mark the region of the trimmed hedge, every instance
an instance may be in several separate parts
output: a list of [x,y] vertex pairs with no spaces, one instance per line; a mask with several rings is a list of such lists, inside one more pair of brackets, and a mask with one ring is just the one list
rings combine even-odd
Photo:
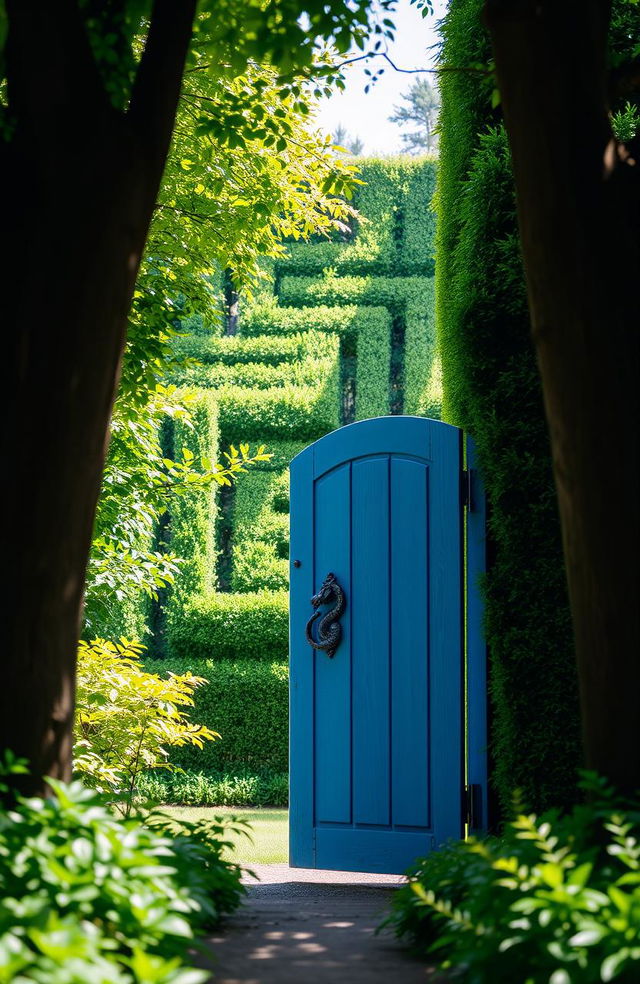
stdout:
[[[215,572],[217,555],[215,543],[215,532],[218,509],[217,503],[218,485],[213,483],[207,487],[198,486],[188,487],[181,495],[172,498],[169,510],[169,549],[185,561],[170,596],[170,607],[178,599],[213,589],[216,583]],[[191,450],[197,461],[202,455],[215,462],[219,456],[218,406],[213,392],[195,391],[195,401],[189,404],[191,420],[173,419],[169,421],[171,452],[176,460],[181,460],[183,449]]]
[[320,273],[329,267],[338,275],[366,274],[371,276],[422,273],[432,273],[434,268],[433,241],[435,217],[429,210],[435,186],[436,162],[431,159],[397,158],[358,160],[360,180],[365,183],[356,187],[353,202],[363,219],[356,223],[356,237],[348,242],[294,243],[289,246],[287,258],[275,262],[279,274],[311,275]]
[[[260,463],[260,471],[277,471],[282,475],[283,470],[287,470],[292,459],[307,446],[307,441],[271,441],[265,451],[272,455],[269,461]],[[286,495],[288,503],[288,476],[286,476]],[[288,506],[284,509],[277,510],[288,512]]]
[[226,386],[236,386],[240,388],[267,389],[288,386],[313,386],[319,384],[330,370],[330,362],[326,359],[311,359],[307,358],[302,361],[281,363],[277,365],[267,365],[260,363],[239,363],[233,366],[216,364],[201,366],[189,371],[188,378],[196,378],[199,386],[205,388],[218,388]]
[[[203,336],[177,336],[171,343],[177,359],[193,359],[208,365],[219,364],[230,366],[246,363],[262,363],[266,365],[276,366],[284,362],[294,363],[317,354],[318,339],[304,324],[304,319],[298,319],[298,326],[287,331],[267,325],[264,332],[246,332],[243,320],[243,336],[238,335],[219,338]],[[291,335],[291,331],[296,333],[291,337],[273,337],[277,334]],[[251,333],[251,338],[243,337]]]
[[233,591],[255,591],[263,589],[288,589],[289,523],[288,514],[276,509],[276,495],[282,488],[282,476],[276,472],[255,470],[237,485],[233,514],[233,560],[231,586]]
[[406,275],[417,273],[433,274],[435,270],[435,247],[436,213],[433,204],[437,175],[437,162],[432,159],[424,159],[411,172],[408,177],[407,188],[402,205],[403,214],[402,237],[400,251],[400,272]]
[[254,541],[243,539],[234,546],[231,585],[232,591],[241,592],[264,590],[287,590],[289,582],[289,569],[288,560],[280,557],[274,545],[261,539]]
[[[241,660],[203,660],[195,668],[189,660],[166,659],[162,663],[163,670],[177,674],[191,671],[207,680],[194,691],[194,705],[191,715],[193,720],[206,725],[219,733],[221,738],[205,744],[203,749],[188,745],[172,748],[171,763],[187,770],[210,772],[227,772],[239,770],[286,772],[288,768],[288,666],[286,662]],[[158,663],[154,661],[149,666],[157,673]]]
[[421,415],[440,420],[442,398],[440,368],[437,350],[433,298],[433,281],[429,281],[428,296],[422,303],[412,303],[407,306],[405,319],[404,354],[404,413],[409,414]]
[[358,177],[366,183],[357,187],[353,203],[362,216],[362,221],[357,222],[356,237],[346,244],[325,243],[315,244],[292,244],[289,249],[289,257],[278,265],[278,269],[283,273],[309,274],[322,272],[325,268],[331,268],[341,275],[367,273],[371,275],[390,274],[397,264],[396,219],[398,200],[403,194],[398,181],[398,170],[392,162],[372,159],[362,163]]
[[322,278],[285,276],[280,283],[280,297],[283,303],[298,306],[313,304],[351,304],[355,302],[366,305],[383,306],[396,315],[403,314],[407,302],[414,301],[428,303],[431,278],[415,276],[407,277],[344,277],[326,276]]
[[[355,355],[358,339],[372,320],[378,317],[387,317],[388,313],[384,307],[372,307],[351,305],[333,306],[322,305],[315,307],[280,307],[273,303],[251,306],[242,322],[242,332],[246,335],[274,334],[281,335],[308,329],[314,333],[312,337],[316,338],[316,332],[336,333],[339,337],[344,355]],[[322,351],[322,341],[318,341],[319,351]]]
[[356,420],[388,414],[390,403],[391,334],[392,327],[391,318],[384,308],[369,308],[367,321],[362,326],[358,336],[356,368],[355,410]]
[[[181,658],[192,662],[207,659],[286,660],[288,656],[288,622],[289,618],[288,595],[285,591],[263,591],[251,593],[215,593],[191,596],[186,600],[179,619],[172,620],[168,627],[167,649],[171,658]],[[197,673],[197,667],[191,668]]]
[[[519,788],[527,805],[538,811],[569,804],[577,797],[576,770],[580,762],[577,682],[548,438],[530,332],[517,229],[515,197],[506,135],[486,91],[469,73],[443,72],[440,77],[442,99],[438,223],[437,324],[443,363],[446,420],[466,428],[475,438],[490,509],[490,568],[485,581],[485,625],[490,654],[490,682],[492,713],[491,748],[494,760],[493,781],[504,813],[509,812],[514,788]],[[488,38],[481,19],[482,0],[452,0],[443,28],[445,65],[483,64],[490,55]]]
[[278,388],[258,390],[227,385],[215,390],[219,406],[220,429],[226,441],[256,441],[264,442],[270,439],[286,438],[307,441],[316,439],[339,426],[341,401],[340,384],[339,344],[338,338],[329,336],[323,339],[326,370],[321,383],[315,386],[295,386],[288,384]]

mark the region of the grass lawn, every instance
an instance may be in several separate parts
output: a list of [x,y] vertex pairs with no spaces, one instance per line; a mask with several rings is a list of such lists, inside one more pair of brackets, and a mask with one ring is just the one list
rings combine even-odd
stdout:
[[234,841],[234,846],[229,856],[234,861],[245,864],[288,863],[288,835],[289,829],[287,809],[206,807],[189,807],[167,806],[161,808],[163,812],[180,819],[192,821],[209,818],[238,816],[250,823],[252,828],[251,839],[244,835],[230,834],[228,839]]

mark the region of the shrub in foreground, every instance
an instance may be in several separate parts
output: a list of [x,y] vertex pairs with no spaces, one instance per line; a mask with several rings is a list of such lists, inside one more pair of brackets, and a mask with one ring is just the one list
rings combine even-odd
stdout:
[[640,811],[617,807],[609,792],[599,785],[600,797],[606,791],[607,801],[577,807],[563,818],[553,811],[540,818],[520,813],[506,828],[503,838],[454,843],[420,861],[394,899],[392,914],[385,922],[426,957],[440,956],[442,969],[455,968],[467,984],[592,984],[614,980],[621,984],[633,984],[640,979]]
[[54,795],[49,798],[19,798],[14,809],[0,814],[0,981],[40,984],[203,984],[210,976],[192,967],[189,954],[196,933],[216,923],[223,912],[233,910],[241,897],[240,868],[221,860],[223,828],[219,825],[207,834],[179,829],[168,837],[166,825],[154,830],[135,819],[116,818],[99,795],[76,782],[69,785],[49,780]]
[[138,775],[146,769],[157,767],[171,768],[169,749],[190,744],[199,750],[208,742],[219,736],[214,730],[190,720],[189,710],[194,704],[193,692],[204,680],[195,676],[186,668],[181,674],[159,675],[147,671],[140,660],[143,647],[123,639],[119,643],[96,639],[90,643],[79,643],[75,725],[74,768],[87,784],[101,792],[115,794],[119,808],[126,816],[130,812]]

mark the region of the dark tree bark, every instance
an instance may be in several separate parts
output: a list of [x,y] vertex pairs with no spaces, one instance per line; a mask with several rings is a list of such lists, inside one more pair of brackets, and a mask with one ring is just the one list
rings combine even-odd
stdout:
[[10,140],[0,147],[0,184],[4,194],[2,230],[8,249],[0,274],[4,326],[5,403],[2,430],[4,551],[6,580],[0,603],[5,655],[0,700],[0,746],[30,759],[31,775],[21,787],[30,793],[45,792],[44,776],[70,779],[76,655],[80,625],[84,579],[108,438],[108,428],[125,340],[128,309],[170,142],[195,10],[195,0],[155,0],[149,35],[126,113],[115,110],[109,103],[93,59],[76,2],[45,3],[7,0],[9,31],[7,46],[8,93],[16,124]]
[[608,118],[606,48],[610,9],[606,0],[486,0],[485,13],[492,39],[502,104],[511,147],[518,202],[518,214],[533,333],[542,382],[553,457],[576,645],[586,762],[630,794],[640,789],[640,661],[638,605],[638,336],[638,280],[640,273],[640,156],[637,165],[616,145]]

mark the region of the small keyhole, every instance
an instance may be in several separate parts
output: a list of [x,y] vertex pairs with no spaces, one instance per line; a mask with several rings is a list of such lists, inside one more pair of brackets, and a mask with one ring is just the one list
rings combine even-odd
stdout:
[[301,561],[296,559],[296,560],[293,561],[293,566],[296,568],[300,568],[301,566]]

